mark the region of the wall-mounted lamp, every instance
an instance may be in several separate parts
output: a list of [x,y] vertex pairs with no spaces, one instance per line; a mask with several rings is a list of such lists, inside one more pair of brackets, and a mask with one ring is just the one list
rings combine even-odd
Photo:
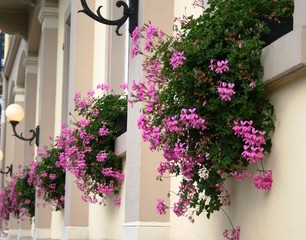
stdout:
[[21,135],[17,134],[16,129],[17,124],[23,119],[24,115],[24,111],[22,107],[20,105],[16,104],[12,104],[8,106],[6,110],[6,116],[12,126],[14,134],[13,136],[15,136],[20,139],[24,141],[29,141],[30,146],[33,141],[35,138],[35,143],[38,148],[39,144],[39,126],[37,126],[35,130],[32,129],[28,131],[31,133],[32,133],[32,137],[28,138],[24,138],[23,133],[19,134]]
[[129,5],[125,4],[127,3],[123,1],[117,1],[116,5],[119,9],[119,7],[123,7],[123,15],[120,19],[114,20],[110,20],[106,19],[102,16],[101,11],[102,6],[99,6],[97,10],[96,9],[96,14],[90,10],[86,1],[87,0],[81,0],[81,2],[83,9],[79,11],[84,13],[96,21],[97,21],[103,24],[109,25],[113,25],[117,26],[116,30],[115,31],[118,36],[122,35],[123,34],[119,33],[119,29],[126,21],[129,17],[129,33],[132,33],[135,27],[137,26],[138,22],[138,10],[139,0],[129,0]]
[[[6,167],[7,168],[7,172],[6,170],[5,172],[0,170],[0,173],[3,174],[8,175],[9,173],[10,177],[12,177],[13,167],[12,163],[11,165]],[[0,153],[0,163],[3,159],[3,154],[1,150]]]

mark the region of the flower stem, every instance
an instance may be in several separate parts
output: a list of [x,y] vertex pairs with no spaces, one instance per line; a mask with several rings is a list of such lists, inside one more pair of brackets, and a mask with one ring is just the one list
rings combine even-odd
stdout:
[[233,230],[234,228],[233,224],[229,216],[223,208],[221,208],[221,209],[224,213],[228,219],[232,227]]

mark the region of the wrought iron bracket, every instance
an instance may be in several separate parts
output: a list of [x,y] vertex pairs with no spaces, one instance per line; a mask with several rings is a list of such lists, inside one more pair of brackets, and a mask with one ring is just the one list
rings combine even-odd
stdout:
[[5,172],[0,170],[0,173],[3,174],[8,175],[9,173],[10,177],[12,177],[13,167],[12,163],[11,165],[6,167],[7,168],[7,172],[6,170]]
[[99,6],[97,10],[96,9],[96,14],[90,10],[86,1],[87,0],[81,0],[81,2],[83,9],[77,12],[81,12],[84,13],[96,21],[97,21],[103,24],[109,25],[113,25],[117,26],[117,27],[115,31],[118,36],[120,36],[123,34],[119,32],[120,27],[126,22],[126,21],[129,17],[129,33],[131,34],[138,23],[138,12],[139,0],[129,0],[129,5],[125,4],[127,3],[123,1],[117,1],[116,5],[118,8],[123,7],[123,15],[120,19],[114,20],[110,20],[106,19],[102,16],[101,11],[102,6]]
[[23,133],[19,134],[16,131],[16,126],[17,126],[19,122],[17,121],[10,121],[11,124],[13,129],[13,133],[15,133],[12,135],[24,141],[29,141],[30,146],[35,138],[35,143],[38,148],[39,144],[39,135],[40,129],[38,125],[35,130],[32,129],[28,131],[31,133],[32,133],[32,137],[28,138],[25,138],[23,135]]

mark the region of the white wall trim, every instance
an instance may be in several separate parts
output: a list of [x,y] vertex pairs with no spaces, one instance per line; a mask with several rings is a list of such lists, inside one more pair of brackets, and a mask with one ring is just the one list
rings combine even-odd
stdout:
[[10,237],[14,237],[18,236],[19,229],[9,229],[8,232],[8,239],[12,238]]
[[86,227],[64,227],[63,230],[62,240],[74,239],[75,240],[81,240],[88,239],[88,228]]
[[168,240],[169,238],[170,225],[169,222],[129,222],[123,224],[123,231],[122,240]]
[[33,238],[34,240],[45,239],[49,239],[50,237],[51,229],[47,228],[48,229],[39,228],[35,228],[33,232]]
[[17,239],[32,239],[32,234],[31,229],[19,229],[18,237],[20,237]]

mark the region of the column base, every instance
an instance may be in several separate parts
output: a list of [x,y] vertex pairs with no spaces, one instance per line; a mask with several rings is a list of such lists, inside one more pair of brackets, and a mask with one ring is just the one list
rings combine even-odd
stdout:
[[10,240],[17,240],[18,238],[19,229],[9,229],[8,231],[8,235],[7,239]]
[[33,236],[34,234],[33,239],[36,240],[44,240],[48,239],[48,240],[50,239],[50,235],[51,231],[48,227],[48,229],[36,228],[35,228],[33,232]]
[[169,240],[169,234],[170,224],[167,222],[128,222],[130,223],[125,223],[123,226],[123,231],[122,240]]
[[64,227],[63,230],[63,235],[62,240],[84,240],[88,239],[88,228],[86,227]]

